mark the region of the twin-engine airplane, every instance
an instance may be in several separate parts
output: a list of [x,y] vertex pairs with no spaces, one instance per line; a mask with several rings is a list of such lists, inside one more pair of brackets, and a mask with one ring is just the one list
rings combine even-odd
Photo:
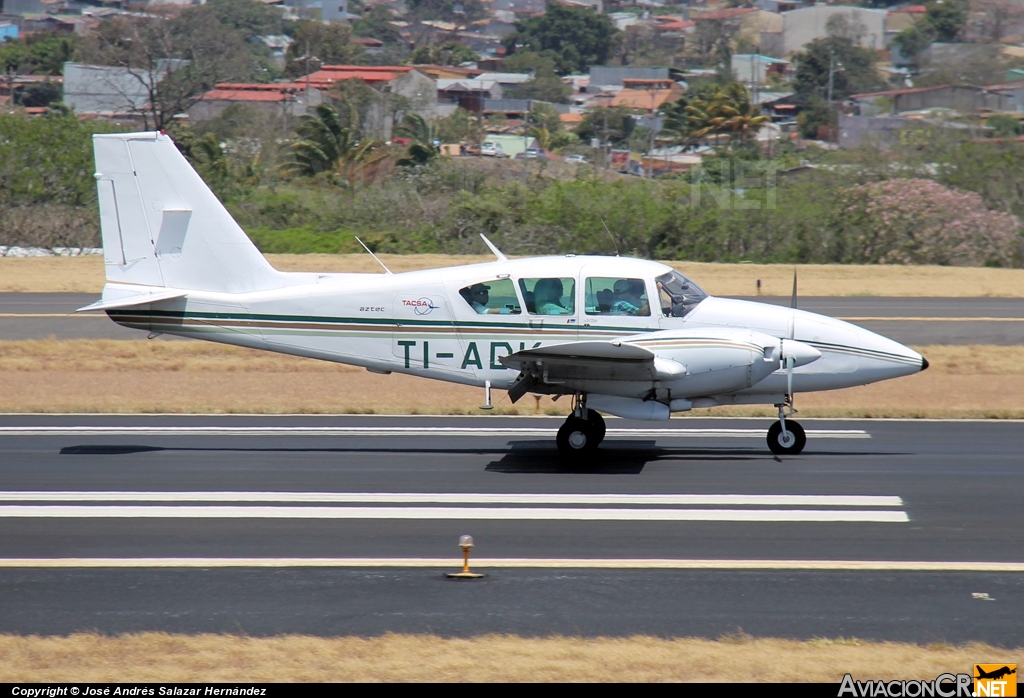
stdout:
[[507,389],[513,403],[528,393],[570,396],[572,412],[558,432],[557,445],[567,455],[593,452],[605,435],[604,413],[637,420],[667,420],[671,413],[722,405],[769,404],[777,406],[779,418],[768,431],[768,447],[776,454],[799,454],[807,442],[803,429],[790,417],[794,392],[846,388],[915,373],[929,366],[921,355],[898,343],[845,322],[791,308],[708,296],[692,281],[666,265],[646,260],[577,255],[509,260],[485,238],[497,262],[404,273],[284,273],[273,269],[165,134],[148,132],[93,136],[107,282],[101,300],[80,310],[103,311],[118,324],[154,333],[166,333],[361,366],[374,373],[403,373],[481,387]]

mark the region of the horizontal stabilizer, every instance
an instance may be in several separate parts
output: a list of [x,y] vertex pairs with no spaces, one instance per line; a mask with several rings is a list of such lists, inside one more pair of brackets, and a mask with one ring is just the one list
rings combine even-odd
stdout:
[[78,309],[76,312],[104,311],[125,308],[184,297],[188,295],[186,291],[157,288],[138,287],[134,288],[107,284],[104,289],[102,299],[94,303]]

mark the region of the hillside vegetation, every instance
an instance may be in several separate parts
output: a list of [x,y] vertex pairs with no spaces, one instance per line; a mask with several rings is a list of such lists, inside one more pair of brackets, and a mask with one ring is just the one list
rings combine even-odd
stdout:
[[[823,154],[810,174],[781,176],[787,160],[709,158],[704,166],[671,179],[614,178],[590,166],[436,157],[419,166],[395,166],[400,150],[348,171],[346,176],[282,176],[279,147],[273,139],[223,140],[181,130],[175,139],[260,248],[267,252],[353,252],[359,249],[353,236],[361,235],[376,252],[478,254],[481,231],[510,254],[619,252],[640,257],[715,262],[907,264],[1019,267],[1024,263],[1019,215],[1024,214],[1024,146],[1016,143],[955,143],[880,157],[877,152]],[[0,116],[0,245],[74,246],[99,244],[89,136],[100,125],[54,114],[34,121],[18,115]]]

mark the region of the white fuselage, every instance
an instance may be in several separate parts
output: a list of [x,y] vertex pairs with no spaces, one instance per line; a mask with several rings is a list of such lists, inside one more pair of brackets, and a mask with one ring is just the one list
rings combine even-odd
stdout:
[[[587,297],[587,277],[633,277],[644,280],[649,298],[659,297],[655,278],[671,269],[656,262],[622,258],[569,256],[513,260],[399,274],[296,274],[289,279],[293,285],[267,291],[228,293],[189,290],[187,297],[107,312],[115,321],[126,326],[362,366],[374,372],[397,372],[471,385],[509,388],[518,373],[501,365],[500,358],[521,350],[576,341],[616,339],[655,346],[659,337],[667,348],[661,353],[672,357],[671,340],[679,331],[726,330],[795,339],[816,349],[822,357],[793,371],[793,392],[839,389],[915,373],[925,365],[921,356],[907,347],[849,323],[804,311],[753,302],[707,297],[683,317],[671,317],[654,301],[647,316],[590,314],[595,300]],[[573,313],[549,316],[528,310],[519,281],[527,277],[575,278]],[[693,398],[693,407],[735,403],[778,403],[787,389],[785,371],[777,368],[748,387],[675,396]],[[511,280],[518,299],[499,314],[481,314],[462,295],[471,284]],[[709,345],[702,355],[690,347],[683,364],[720,361],[727,347]],[[629,390],[616,392],[615,386],[590,393],[632,395]]]

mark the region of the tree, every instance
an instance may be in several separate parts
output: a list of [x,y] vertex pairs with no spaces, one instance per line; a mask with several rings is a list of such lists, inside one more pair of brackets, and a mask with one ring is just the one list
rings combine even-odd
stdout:
[[936,34],[929,22],[922,21],[902,31],[894,37],[893,42],[898,48],[902,57],[916,65],[920,56],[935,40]]
[[685,41],[682,37],[676,38],[665,38],[651,25],[645,23],[629,26],[623,31],[616,52],[622,65],[643,66],[658,66],[671,65],[674,55],[685,47]]
[[603,65],[609,59],[618,40],[619,33],[606,15],[597,14],[589,8],[569,6],[551,3],[544,15],[516,23],[516,32],[502,40],[509,55],[521,50],[536,52],[551,51],[555,59],[556,71],[561,75],[586,72],[591,65]]
[[852,187],[839,198],[843,221],[857,226],[850,236],[851,261],[857,263],[967,265],[1009,266],[1020,250],[1020,221],[1012,214],[988,210],[979,194],[951,189],[931,180],[917,179],[894,179]]
[[974,44],[962,43],[955,46],[953,51],[929,51],[921,55],[918,60],[922,74],[915,78],[915,85],[922,87],[953,84],[984,85],[1003,80],[1008,65],[1001,53],[999,44]]
[[402,38],[398,29],[392,22],[393,17],[390,10],[380,5],[376,5],[368,10],[364,11],[360,18],[353,25],[353,30],[356,36],[378,39],[386,44],[396,44],[402,42]]
[[47,81],[40,83],[35,83],[28,85],[16,93],[16,98],[18,103],[25,107],[47,107],[54,103],[61,102],[63,93],[62,87],[58,84]]
[[533,73],[535,77],[558,77],[557,65],[558,54],[551,50],[539,51],[521,50],[506,58],[503,63],[503,70],[507,72],[520,73]]
[[478,121],[467,111],[458,107],[451,115],[442,118],[435,122],[435,130],[436,138],[444,143],[455,143],[465,140],[479,142],[481,133]]
[[465,62],[471,62],[479,60],[479,55],[456,41],[448,41],[440,44],[424,45],[414,50],[410,57],[410,62],[414,64],[451,65],[458,65]]
[[719,66],[726,70],[731,72],[732,43],[740,28],[740,20],[735,18],[720,20],[702,20],[697,22],[693,39],[689,44],[696,54],[697,62],[703,66]]
[[822,126],[834,126],[836,122],[836,111],[832,109],[825,99],[817,95],[812,95],[809,99],[807,106],[801,112],[796,119],[802,135],[806,138],[817,139],[819,131]]
[[979,10],[983,13],[983,17],[980,28],[980,38],[993,42],[1000,42],[1012,26],[1018,25],[1024,15],[1024,7],[1013,0],[974,0],[972,6],[975,11]]
[[147,129],[163,129],[174,115],[185,111],[205,92],[219,82],[229,81],[240,82],[253,80],[255,66],[239,34],[221,25],[210,5],[187,8],[175,17],[166,19],[149,15],[140,17],[116,16],[102,22],[94,34],[86,38],[79,52],[82,62],[123,68],[148,96],[144,104],[135,108],[138,115],[143,118]]
[[986,126],[993,129],[993,134],[997,137],[1011,137],[1024,134],[1024,125],[1019,118],[1006,114],[998,114],[989,117],[985,122]]
[[[758,108],[751,104],[747,90],[741,83],[733,82],[724,86],[708,100],[695,97],[684,108],[689,129],[685,134],[686,139],[698,139],[712,135],[729,134],[731,143],[749,141],[754,134],[769,122],[769,118],[760,114]],[[677,106],[673,118],[679,119]]]
[[629,110],[624,107],[614,107],[608,108],[598,107],[588,111],[575,131],[582,141],[588,141],[596,137],[602,144],[609,143],[616,145],[628,140],[635,127],[635,121]]
[[440,19],[447,21],[464,23],[478,20],[485,16],[486,11],[481,0],[407,0],[406,5],[414,19],[420,20],[425,19],[435,20]]
[[806,102],[812,95],[827,97],[831,61],[832,75],[832,96],[835,101],[845,99],[852,94],[863,93],[884,89],[885,85],[874,69],[875,56],[873,52],[856,46],[849,38],[836,36],[817,39],[808,43],[803,51],[795,54],[796,70],[793,85],[799,98]]
[[246,41],[254,36],[267,35],[278,35],[283,33],[282,13],[278,9],[255,0],[212,0],[207,4],[222,26],[241,33]]
[[437,148],[433,145],[432,127],[421,114],[413,112],[405,114],[402,121],[395,129],[396,135],[412,139],[407,149],[405,157],[398,160],[396,164],[404,167],[424,165],[439,155]]
[[35,33],[19,39],[0,42],[0,72],[14,71],[20,74],[62,75],[64,62],[72,60],[80,39],[75,35],[48,33]]
[[357,110],[353,106],[343,119],[331,105],[321,104],[314,108],[314,114],[300,117],[300,124],[296,131],[298,138],[287,145],[292,159],[280,165],[284,176],[296,176],[315,177],[325,173],[330,182],[351,184],[360,168],[383,157],[383,152],[377,152],[382,142],[375,139],[362,137]]
[[969,7],[966,0],[946,0],[941,2],[936,0],[927,4],[925,20],[935,32],[937,41],[944,42],[954,41],[968,20]]
[[559,103],[567,103],[572,93],[572,88],[564,83],[556,76],[536,77],[532,80],[515,86],[508,90],[507,97],[514,99],[528,99]]
[[349,64],[358,63],[364,50],[361,45],[352,41],[352,30],[349,26],[340,24],[326,24],[316,21],[305,20],[298,23],[294,36],[294,41],[288,49],[288,60],[285,67],[286,74],[294,78],[304,75],[306,71],[306,52],[308,47],[310,58],[310,71],[318,69],[321,65],[332,64]]

